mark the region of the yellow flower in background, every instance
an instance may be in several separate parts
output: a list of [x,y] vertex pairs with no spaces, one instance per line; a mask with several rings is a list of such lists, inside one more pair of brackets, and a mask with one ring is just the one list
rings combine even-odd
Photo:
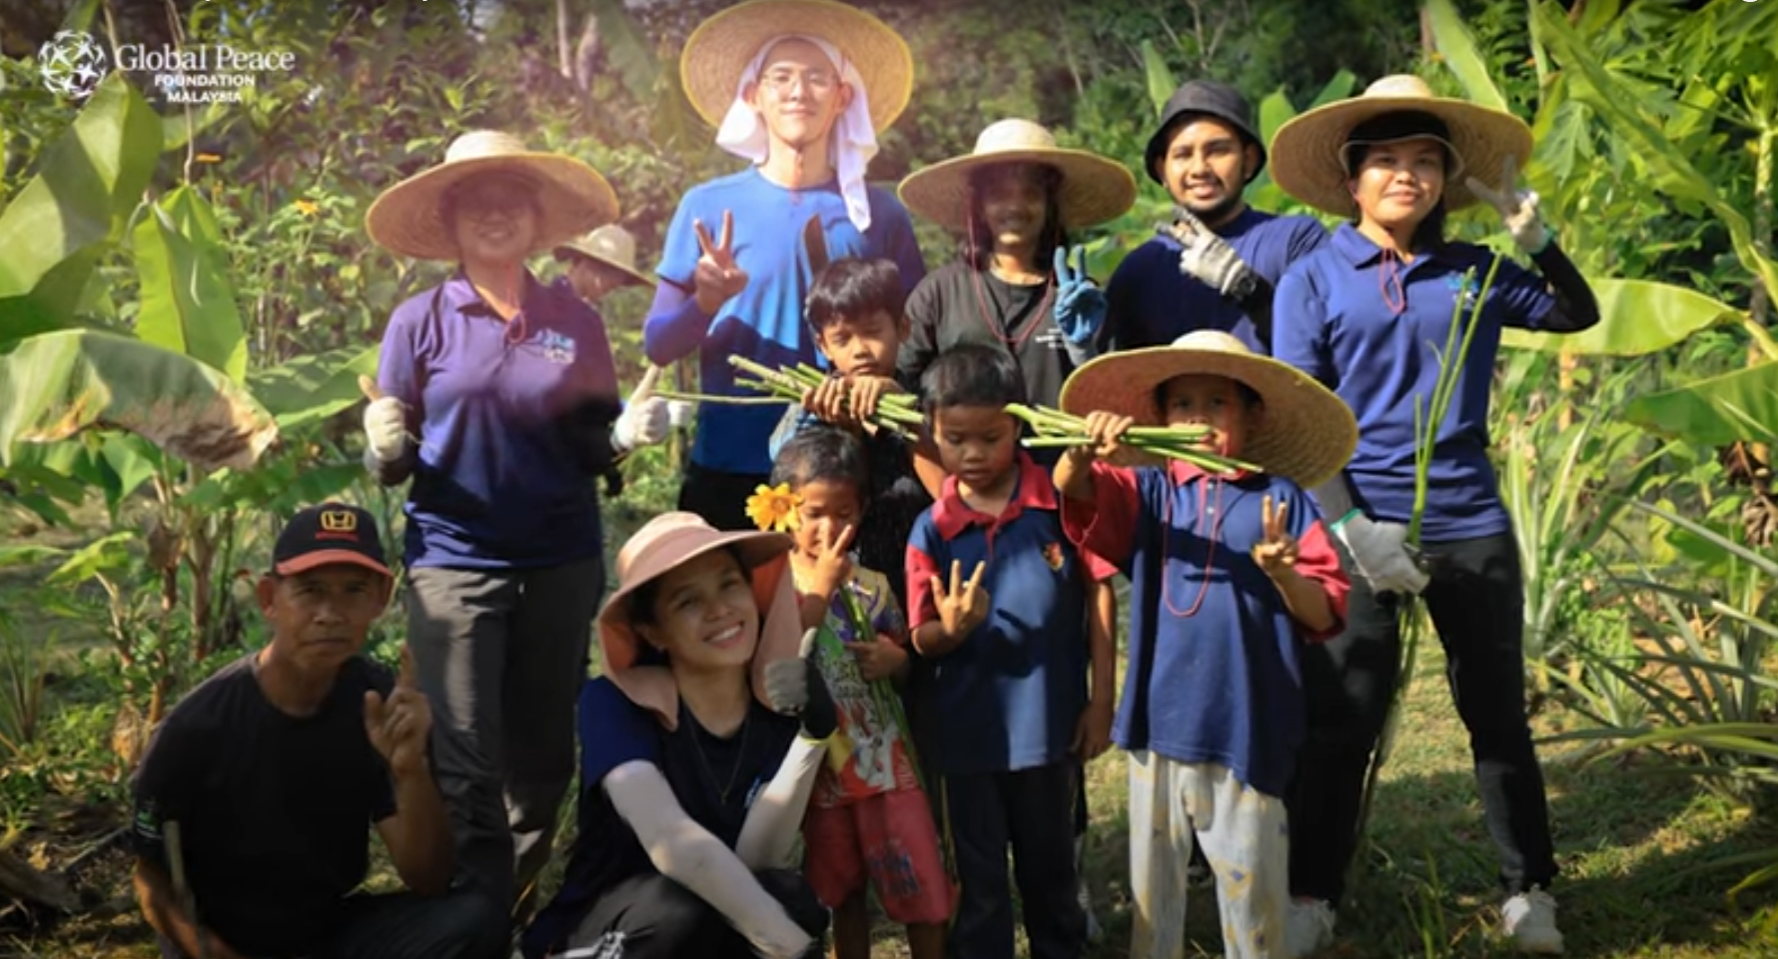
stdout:
[[761,531],[788,532],[797,528],[799,517],[800,497],[791,491],[787,482],[774,487],[762,484],[757,487],[755,494],[747,500],[746,513]]
[[220,155],[212,153],[197,153],[194,157],[195,162],[210,164],[220,163],[222,159]]
[[298,211],[303,215],[312,217],[318,215],[319,207],[316,202],[306,199],[299,198],[292,203]]

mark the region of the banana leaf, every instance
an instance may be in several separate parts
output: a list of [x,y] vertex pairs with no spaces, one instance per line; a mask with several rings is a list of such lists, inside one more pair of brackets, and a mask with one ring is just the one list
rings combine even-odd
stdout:
[[161,449],[203,469],[250,468],[279,435],[272,417],[243,389],[216,370],[189,357],[130,338],[86,329],[41,334],[21,341],[11,353],[0,357],[0,467],[11,462],[14,444],[54,442],[88,429],[119,428],[139,435]]

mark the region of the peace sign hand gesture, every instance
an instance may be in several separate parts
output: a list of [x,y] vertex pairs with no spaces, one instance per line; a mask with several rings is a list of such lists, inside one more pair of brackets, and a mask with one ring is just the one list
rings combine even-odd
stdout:
[[732,212],[724,210],[720,241],[713,237],[701,219],[694,220],[694,228],[701,253],[694,270],[695,297],[700,310],[712,316],[730,299],[746,287],[749,277],[737,264],[734,257]]
[[830,601],[839,589],[844,587],[851,577],[853,569],[849,553],[857,528],[855,524],[840,525],[831,519],[814,521],[822,525],[815,531],[818,550],[811,582],[812,591]]
[[387,699],[374,690],[365,691],[364,700],[364,721],[371,744],[387,763],[392,774],[397,777],[425,773],[428,769],[428,743],[432,720],[429,702],[417,687],[412,653],[404,643],[401,651],[402,667]]
[[1251,548],[1252,558],[1269,577],[1275,578],[1288,570],[1293,569],[1299,554],[1299,545],[1296,539],[1288,533],[1286,525],[1287,503],[1279,502],[1274,510],[1273,498],[1267,494],[1262,501],[1262,540]]
[[965,638],[986,619],[990,604],[990,595],[980,584],[985,568],[985,562],[978,562],[970,578],[965,582],[961,582],[961,562],[955,559],[951,567],[949,590],[937,574],[930,577],[930,583],[942,627],[947,637],[957,642]]
[[1539,198],[1535,191],[1518,189],[1516,159],[1509,155],[1504,158],[1500,190],[1494,190],[1473,176],[1466,178],[1465,185],[1473,195],[1494,207],[1500,214],[1506,228],[1516,245],[1528,254],[1534,255],[1542,251],[1549,241],[1549,233],[1538,217]]
[[1076,246],[1071,250],[1058,246],[1055,251],[1053,264],[1057,282],[1057,291],[1053,311],[1054,320],[1069,342],[1077,346],[1088,345],[1098,333],[1107,313],[1107,301],[1104,293],[1087,274],[1087,254],[1084,247]]

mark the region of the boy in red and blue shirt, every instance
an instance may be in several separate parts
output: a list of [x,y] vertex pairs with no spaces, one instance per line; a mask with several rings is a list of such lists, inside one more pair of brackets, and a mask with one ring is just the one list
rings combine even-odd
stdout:
[[986,347],[965,345],[941,355],[923,377],[924,404],[947,477],[940,497],[916,522],[907,550],[908,595],[917,663],[916,742],[928,774],[934,779],[962,893],[950,935],[953,954],[978,959],[1011,959],[1015,942],[1006,850],[1012,848],[1032,959],[1078,959],[1086,941],[1086,916],[1076,895],[1072,816],[1079,763],[1103,751],[1108,742],[1113,692],[1112,624],[1097,617],[1088,587],[1113,575],[1111,566],[1069,543],[1062,530],[1059,501],[1047,473],[1018,448],[1019,424],[1003,407],[1023,399],[1023,379],[1007,353]]
[[[1132,581],[1128,666],[1113,735],[1130,756],[1131,888],[1135,905],[1132,957],[1179,955],[1186,905],[1186,866],[1195,841],[1203,846],[1217,881],[1227,957],[1242,959],[1284,957],[1289,875],[1285,792],[1306,723],[1297,646],[1338,632],[1349,586],[1313,501],[1300,484],[1336,473],[1357,441],[1353,415],[1337,397],[1282,363],[1255,354],[1230,333],[1200,330],[1167,347],[1107,355],[1081,368],[1063,391],[1063,410],[1084,415],[1093,444],[1069,450],[1055,469],[1055,484],[1064,496],[1063,527],[1072,542],[1116,562]],[[1138,422],[1203,428],[1205,451],[1258,466],[1221,474],[1181,461],[1131,470],[1094,461],[1131,453],[1119,440]]]

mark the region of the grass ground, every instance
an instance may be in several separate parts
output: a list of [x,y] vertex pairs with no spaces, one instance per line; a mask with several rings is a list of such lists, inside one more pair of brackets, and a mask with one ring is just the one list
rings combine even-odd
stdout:
[[[1595,959],[1761,959],[1778,955],[1778,889],[1752,892],[1736,907],[1723,896],[1741,870],[1692,871],[1721,857],[1770,849],[1778,840],[1778,824],[1705,789],[1664,760],[1590,762],[1558,745],[1543,750],[1563,877],[1556,888],[1570,955]],[[1466,737],[1442,681],[1443,657],[1433,650],[1424,655],[1407,700],[1401,738],[1376,800],[1371,845],[1342,920],[1333,959],[1395,959],[1399,957],[1485,957],[1508,954],[1489,934],[1498,917],[1493,858],[1469,767]],[[75,876],[90,913],[76,919],[35,925],[0,904],[0,955],[39,959],[149,959],[156,954],[128,896],[127,859],[120,849],[91,858]],[[1123,876],[1127,859],[1126,791],[1122,756],[1113,752],[1089,767],[1092,822],[1087,851],[1088,875],[1106,937],[1088,953],[1094,959],[1126,955],[1131,909]],[[94,808],[76,798],[52,797],[27,820],[6,825],[24,829],[13,851],[40,854],[51,867],[68,863],[93,839],[125,822],[121,808]],[[1214,898],[1207,890],[1192,902],[1188,923],[1188,956],[1220,956]],[[1578,725],[1577,716],[1552,703],[1534,719],[1539,735],[1553,735]],[[882,926],[874,954],[899,959],[907,954],[895,928]],[[642,518],[632,513],[614,515],[614,544]],[[21,585],[16,574],[0,582],[0,594]]]

